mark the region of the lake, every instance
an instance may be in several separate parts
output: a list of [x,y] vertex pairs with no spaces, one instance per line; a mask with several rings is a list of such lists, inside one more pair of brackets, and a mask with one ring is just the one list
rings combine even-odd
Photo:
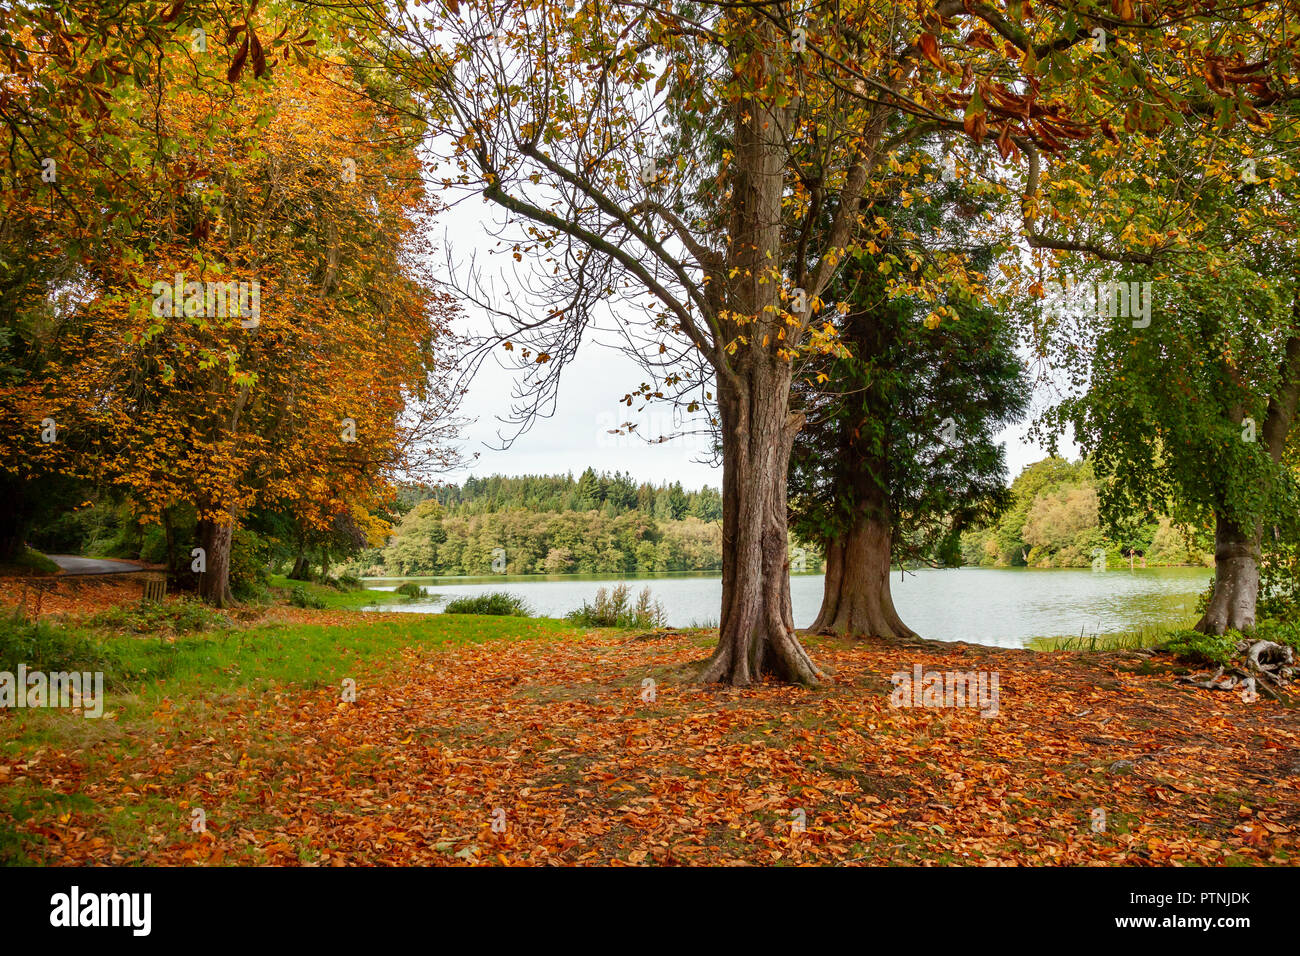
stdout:
[[[1196,599],[1212,578],[1211,568],[1160,568],[1095,572],[1088,569],[923,569],[892,577],[891,586],[895,604],[904,622],[924,638],[965,642],[1019,648],[1035,637],[1093,635],[1194,621]],[[370,609],[418,613],[439,613],[445,600],[503,589],[518,595],[540,616],[559,617],[593,599],[596,589],[627,582],[634,596],[647,585],[666,610],[669,627],[716,626],[721,600],[721,579],[717,574],[679,574],[512,576],[437,578],[368,579],[367,587],[390,591],[407,579],[430,589],[430,598]],[[807,627],[817,615],[823,592],[823,576],[810,574],[790,578],[795,626]]]

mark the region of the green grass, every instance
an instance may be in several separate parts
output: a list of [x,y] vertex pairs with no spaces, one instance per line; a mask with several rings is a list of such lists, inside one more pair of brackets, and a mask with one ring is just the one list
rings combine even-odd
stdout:
[[287,600],[290,591],[296,587],[300,587],[310,596],[320,599],[325,609],[354,609],[368,606],[400,602],[403,598],[393,592],[364,589],[344,591],[322,584],[292,580],[283,575],[275,575],[270,578],[269,586],[278,600]]
[[[1204,635],[1192,630],[1190,618],[1186,625],[1167,624],[1108,634],[1077,635],[1069,637],[1037,638],[1028,643],[1027,648],[1043,651],[1103,651],[1159,648],[1172,654],[1188,664],[1199,666],[1216,666],[1226,664],[1234,655],[1235,645],[1246,636],[1233,630],[1222,636]],[[1249,638],[1267,640],[1290,645],[1300,651],[1300,622],[1287,619],[1261,619]]]
[[1157,647],[1183,629],[1172,625],[1148,626],[1133,630],[1110,633],[1099,633],[1068,636],[1034,638],[1027,643],[1026,648],[1042,651],[1101,651],[1128,650]]
[[26,548],[23,554],[19,555],[15,559],[0,566],[0,571],[11,574],[23,575],[30,574],[46,575],[59,573],[60,569],[58,565],[43,554],[30,548]]
[[[101,669],[127,715],[135,707],[151,707],[160,700],[225,694],[272,685],[292,683],[312,687],[335,683],[363,668],[375,670],[398,658],[401,648],[535,638],[560,638],[577,633],[562,621],[466,615],[359,615],[355,625],[269,624],[243,629],[232,628],[168,637],[109,636],[86,628],[40,626],[63,646],[57,654],[46,648],[44,659],[63,668]],[[1,725],[8,740],[16,722],[58,714],[54,710],[12,710],[13,719]],[[113,709],[113,692],[106,709]]]
[[1241,634],[1231,631],[1223,635],[1202,634],[1192,630],[1182,630],[1175,633],[1163,644],[1163,648],[1187,663],[1197,666],[1225,666],[1234,656],[1237,642],[1241,639]]

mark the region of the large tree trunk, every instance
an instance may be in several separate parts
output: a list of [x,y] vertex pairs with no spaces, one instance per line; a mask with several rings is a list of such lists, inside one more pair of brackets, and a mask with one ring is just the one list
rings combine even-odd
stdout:
[[310,565],[306,553],[305,547],[300,545],[294,564],[288,576],[291,580],[297,580],[306,581],[310,579]]
[[1216,528],[1215,578],[1212,597],[1203,616],[1194,628],[1200,632],[1212,634],[1222,634],[1228,630],[1246,631],[1254,628],[1260,579],[1258,563],[1261,549],[1260,533],[1247,534],[1235,524],[1221,515],[1216,515]]
[[709,295],[724,297],[723,337],[731,340],[735,358],[718,376],[718,402],[723,448],[723,590],[718,647],[702,673],[702,679],[744,686],[766,674],[812,686],[823,676],[795,637],[791,607],[787,550],[787,472],[791,447],[803,420],[788,409],[792,377],[782,299],[782,202],[790,109],[776,106],[766,91],[778,73],[778,38],[768,22],[756,26],[747,13],[736,15],[737,43],[734,50],[739,85],[758,93],[738,96],[733,106],[734,154],[725,292],[714,287]]
[[876,501],[874,505],[860,510],[850,531],[842,539],[826,542],[826,570],[823,602],[818,616],[808,630],[813,633],[832,633],[891,638],[913,638],[917,635],[903,623],[893,604],[889,581],[892,546],[892,525],[887,502]]
[[791,608],[787,538],[786,476],[791,445],[801,421],[788,412],[789,365],[775,364],[756,371],[749,388],[720,388],[719,407],[723,436],[723,588],[719,643],[701,678],[744,687],[765,674],[811,686],[824,677],[796,638]]
[[30,485],[21,475],[9,477],[0,477],[0,563],[15,561],[25,554],[27,536],[32,522],[26,494]]
[[199,544],[205,551],[206,570],[199,575],[198,593],[204,601],[217,607],[226,607],[234,602],[229,587],[230,562],[233,534],[233,520],[227,518],[224,523],[200,519],[197,528]]

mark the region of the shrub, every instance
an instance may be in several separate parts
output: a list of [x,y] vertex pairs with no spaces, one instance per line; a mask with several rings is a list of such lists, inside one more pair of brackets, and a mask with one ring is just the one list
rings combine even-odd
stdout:
[[419,598],[426,595],[426,590],[414,582],[406,582],[394,589],[396,594],[412,598]]
[[269,582],[268,568],[270,547],[267,542],[254,532],[245,528],[236,528],[232,538],[229,581],[231,592],[234,598],[241,601],[263,598],[267,593]]
[[1284,618],[1269,618],[1259,620],[1253,638],[1271,641],[1285,645],[1289,645],[1300,651],[1300,621],[1295,616]]
[[1242,639],[1240,634],[1232,630],[1222,635],[1209,635],[1188,629],[1176,631],[1161,645],[1162,649],[1193,665],[1208,665],[1219,666],[1226,665],[1235,653],[1235,646]]
[[308,592],[303,586],[295,586],[291,588],[289,598],[290,604],[296,607],[307,609],[324,609],[326,605],[323,599]]
[[160,603],[156,602],[111,607],[92,616],[86,623],[91,627],[138,634],[153,634],[163,632],[186,633],[207,631],[216,628],[231,626],[232,622],[226,615],[196,600],[183,599],[176,601]]
[[651,628],[664,626],[666,615],[661,603],[653,601],[649,587],[644,588],[634,604],[629,601],[630,591],[626,584],[619,584],[609,591],[604,588],[597,589],[594,604],[583,603],[582,607],[567,614],[566,619],[579,626],[596,627]]
[[526,617],[531,616],[531,610],[520,597],[505,592],[493,592],[485,594],[458,598],[448,602],[443,613],[495,615]]
[[66,631],[47,622],[29,620],[16,612],[0,616],[0,671],[16,673],[19,665],[24,663],[29,670],[51,671],[108,671],[113,658],[96,642],[84,636]]
[[160,525],[149,525],[144,530],[138,557],[142,561],[153,564],[166,564],[168,560],[165,529]]

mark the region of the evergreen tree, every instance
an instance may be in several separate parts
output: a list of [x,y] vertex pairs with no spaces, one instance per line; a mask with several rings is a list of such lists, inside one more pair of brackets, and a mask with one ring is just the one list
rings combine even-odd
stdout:
[[[905,253],[918,251],[914,240],[898,240],[873,255],[861,255],[835,290],[847,308],[838,324],[847,355],[816,365],[802,387],[807,423],[795,441],[789,480],[793,530],[802,539],[819,543],[826,556],[824,602],[812,630],[885,636],[912,636],[894,608],[889,586],[890,562],[960,563],[960,534],[966,527],[994,516],[1007,500],[1004,452],[992,435],[1025,412],[1028,386],[1008,322],[997,311],[955,290],[944,304],[956,321],[925,322],[935,303],[890,296],[886,276]],[[961,185],[938,186],[935,203],[879,207],[898,236],[928,236],[922,255],[962,254],[971,270],[986,271],[995,259],[993,248],[965,248],[965,233],[982,208]]]

